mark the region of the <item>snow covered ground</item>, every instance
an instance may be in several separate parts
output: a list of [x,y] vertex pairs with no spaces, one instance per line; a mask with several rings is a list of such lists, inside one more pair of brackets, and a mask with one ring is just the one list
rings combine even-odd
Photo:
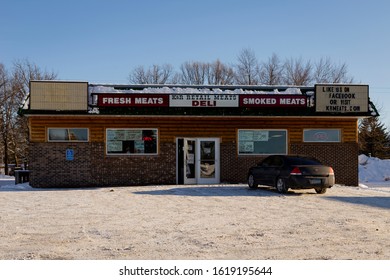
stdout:
[[390,184],[387,179],[390,168],[390,162],[361,156],[361,183],[359,187],[337,185],[324,194],[319,196],[314,190],[291,191],[285,196],[270,188],[249,189],[245,183],[232,185],[173,185],[78,189],[32,189],[28,183],[15,185],[13,177],[1,176],[0,184],[0,259],[9,260],[39,259],[78,260],[109,259],[126,260],[190,259],[257,260],[301,260],[305,259],[322,260],[390,260],[389,210],[390,206]]
[[383,160],[373,157],[368,157],[364,155],[359,155],[359,186],[363,188],[367,188],[390,192],[390,160]]
[[[368,157],[364,155],[359,155],[359,187],[364,188],[368,188],[388,192],[390,192],[390,160],[383,160],[373,157]],[[19,191],[37,190],[30,187],[28,183],[21,184],[15,185],[15,181],[14,177],[10,176],[0,175],[0,190],[5,191],[12,191],[10,190]]]

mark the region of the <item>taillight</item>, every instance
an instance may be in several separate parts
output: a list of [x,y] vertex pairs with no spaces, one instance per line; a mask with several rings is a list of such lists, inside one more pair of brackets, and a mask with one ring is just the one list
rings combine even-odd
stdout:
[[334,171],[332,167],[329,167],[329,175],[334,175]]
[[297,167],[295,167],[290,173],[290,175],[302,175],[302,174],[299,168]]

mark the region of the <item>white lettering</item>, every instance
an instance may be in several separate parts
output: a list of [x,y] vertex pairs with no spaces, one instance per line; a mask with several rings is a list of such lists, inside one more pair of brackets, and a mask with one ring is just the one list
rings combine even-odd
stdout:
[[244,98],[243,101],[244,104],[257,105],[273,105],[277,103],[277,100],[274,98]]
[[139,98],[135,98],[135,104],[154,104],[163,104],[163,98],[153,97],[137,97]]

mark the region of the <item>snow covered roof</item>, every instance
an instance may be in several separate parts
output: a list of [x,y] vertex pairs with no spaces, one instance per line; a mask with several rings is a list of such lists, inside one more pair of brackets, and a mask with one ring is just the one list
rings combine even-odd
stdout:
[[149,94],[303,94],[303,91],[307,92],[310,89],[313,94],[315,88],[286,86],[273,86],[275,87],[267,86],[216,86],[200,85],[196,86],[192,85],[123,85],[96,85],[90,84],[89,87],[90,94],[111,93],[126,93]]

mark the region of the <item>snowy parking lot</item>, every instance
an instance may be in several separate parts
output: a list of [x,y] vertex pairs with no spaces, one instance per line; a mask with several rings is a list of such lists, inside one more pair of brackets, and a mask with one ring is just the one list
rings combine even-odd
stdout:
[[[0,189],[0,259],[196,259],[365,259],[390,259],[390,184],[381,177],[375,183],[367,173],[363,183],[358,187],[336,185],[325,194],[319,195],[313,190],[291,191],[284,196],[269,188],[249,189],[245,184],[223,185],[177,185],[76,189],[33,189],[27,184],[14,185],[13,177],[2,177]],[[365,163],[366,170],[370,169],[370,163]]]

